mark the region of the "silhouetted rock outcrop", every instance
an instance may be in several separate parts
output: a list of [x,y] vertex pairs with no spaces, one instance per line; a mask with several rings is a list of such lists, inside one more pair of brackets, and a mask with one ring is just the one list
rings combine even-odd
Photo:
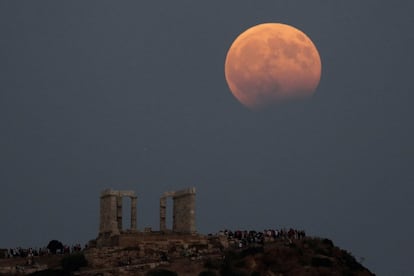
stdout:
[[[73,255],[52,255],[35,257],[36,267],[25,265],[27,258],[13,258],[0,260],[0,275],[26,274],[37,271],[35,275],[58,275],[65,272],[71,272],[80,268],[75,274],[84,276],[95,275],[177,275],[183,276],[196,275],[210,276],[217,275],[281,275],[285,276],[318,275],[374,275],[354,258],[350,253],[334,245],[332,241],[328,239],[305,237],[296,238],[282,237],[274,239],[244,244],[233,238],[217,235],[208,237],[200,235],[196,236],[154,235],[152,240],[146,240],[133,247],[115,247],[89,248]],[[59,258],[51,262],[50,257]],[[39,267],[43,267],[44,271],[39,271]]]
[[223,262],[217,267],[210,267],[210,271],[214,270],[218,275],[324,275],[375,275],[360,264],[350,253],[335,246],[332,241],[328,239],[310,238],[300,240],[279,240],[266,244],[262,247],[254,247],[238,250],[230,250],[226,251]]

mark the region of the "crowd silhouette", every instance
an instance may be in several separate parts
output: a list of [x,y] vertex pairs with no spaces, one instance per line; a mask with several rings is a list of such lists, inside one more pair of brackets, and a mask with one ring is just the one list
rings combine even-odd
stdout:
[[226,237],[230,245],[241,248],[248,246],[255,245],[262,245],[267,242],[270,242],[280,240],[285,240],[289,242],[296,240],[305,239],[306,235],[305,231],[303,230],[280,228],[282,229],[266,229],[262,231],[258,231],[252,230],[249,231],[245,230],[235,230],[237,231],[225,230],[219,231],[218,236]]
[[56,254],[69,254],[73,253],[80,252],[87,248],[87,244],[82,248],[81,244],[76,244],[71,246],[65,245],[60,249],[56,250],[56,253],[53,253],[50,249],[46,247],[38,248],[25,248],[21,247],[11,248],[7,249],[6,253],[4,257],[9,258],[16,258],[21,257],[25,258],[27,257],[42,256]]
[[[228,229],[222,230],[215,234],[215,236],[226,238],[230,246],[234,248],[242,248],[250,246],[258,246],[263,245],[267,242],[271,242],[280,240],[284,240],[290,242],[294,240],[300,240],[305,238],[306,234],[304,230],[299,230],[291,228],[288,229],[284,228],[279,229],[266,229],[262,231],[250,230],[237,230],[233,231]],[[61,249],[53,250],[47,247],[37,248],[25,248],[19,247],[6,249],[4,258],[19,258],[17,257],[32,259],[33,257],[57,254],[70,254],[83,251],[89,247],[86,243],[83,247],[78,243],[71,246],[67,245],[62,245]],[[212,237],[212,234],[208,235]]]

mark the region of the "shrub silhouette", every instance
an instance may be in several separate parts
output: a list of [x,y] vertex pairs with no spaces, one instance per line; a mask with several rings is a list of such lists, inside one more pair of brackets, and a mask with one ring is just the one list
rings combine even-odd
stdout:
[[63,258],[61,262],[62,268],[64,271],[65,272],[69,272],[67,273],[73,272],[78,270],[82,267],[87,266],[88,263],[85,257],[82,253],[74,253],[76,254],[72,254]]
[[364,269],[362,265],[358,263],[354,257],[350,253],[345,250],[341,250],[342,255],[341,258],[341,259],[348,268],[349,266],[349,269],[359,271],[357,270],[362,270]]
[[333,247],[334,245],[332,241],[332,240],[326,238],[322,240],[322,243],[330,247]]
[[60,241],[56,240],[52,240],[48,243],[47,248],[48,249],[49,249],[51,253],[56,254],[57,250],[63,251],[63,245]]
[[312,266],[317,267],[332,267],[332,265],[333,265],[331,260],[326,258],[313,257],[311,261]]

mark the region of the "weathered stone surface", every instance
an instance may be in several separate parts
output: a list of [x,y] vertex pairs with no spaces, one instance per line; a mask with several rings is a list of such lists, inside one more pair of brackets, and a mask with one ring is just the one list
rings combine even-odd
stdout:
[[[140,232],[137,231],[137,213],[136,209],[137,201],[137,197],[133,191],[119,191],[108,189],[101,192],[100,201],[100,226],[98,238],[94,242],[97,247],[116,246],[128,246],[128,242],[123,242],[131,238],[130,233],[134,234],[131,239],[139,238]],[[160,199],[160,229],[161,233],[171,233],[192,234],[196,234],[195,219],[195,188],[182,189],[184,190],[165,192]],[[131,198],[131,225],[130,229],[122,229],[123,224],[122,209],[122,198],[126,196]],[[166,225],[167,201],[168,196],[173,198],[173,229],[167,229]],[[151,230],[145,232],[153,233]]]
[[166,232],[165,231],[167,230],[166,223],[166,213],[167,197],[163,195],[160,199],[160,231]]
[[161,262],[171,258],[178,258],[197,253],[204,253],[212,251],[211,243],[206,236],[196,235],[152,233],[132,233],[119,235],[118,246],[112,247],[90,248],[85,251],[85,255],[88,260],[89,267],[96,269],[100,269],[130,265],[144,265],[144,264]]
[[173,198],[174,203],[173,208],[173,232],[190,233],[196,233],[195,220],[195,189],[193,190],[185,191],[184,193],[180,192],[176,193]]
[[169,231],[166,227],[166,201],[168,197],[173,197],[173,227],[172,231],[180,233],[196,233],[195,218],[195,196],[196,192],[194,187],[178,191],[172,191],[164,193],[160,199],[160,231]]
[[106,193],[102,193],[100,201],[100,226],[99,233],[102,234],[110,233],[115,235],[120,233],[119,232],[117,217],[117,211],[118,213],[117,204],[117,195],[113,195],[111,190]]
[[137,230],[136,208],[137,202],[137,197],[133,191],[118,191],[110,189],[105,189],[107,190],[102,191],[100,198],[100,223],[99,236],[110,236],[119,235],[122,231],[122,197],[131,197],[131,223],[130,230]]

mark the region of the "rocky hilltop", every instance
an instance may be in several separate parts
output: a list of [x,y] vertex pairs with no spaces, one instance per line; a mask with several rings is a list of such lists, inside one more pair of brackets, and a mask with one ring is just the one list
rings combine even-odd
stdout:
[[354,258],[350,253],[334,245],[332,241],[328,239],[301,236],[258,239],[257,234],[242,239],[237,236],[221,235],[208,236],[196,235],[158,235],[150,236],[135,246],[121,247],[92,247],[72,255],[50,256],[36,257],[32,262],[38,269],[25,265],[25,259],[20,260],[15,258],[0,260],[0,275],[24,274],[29,275],[81,275],[85,276],[134,275],[241,275],[366,275],[374,275]]
[[307,238],[300,240],[286,241],[280,240],[268,243],[261,247],[250,247],[245,249],[233,250],[227,251],[223,260],[214,266],[207,262],[207,268],[214,268],[217,275],[300,275],[375,275],[356,261],[356,260],[350,253],[335,246],[332,241],[328,239],[312,238]]

